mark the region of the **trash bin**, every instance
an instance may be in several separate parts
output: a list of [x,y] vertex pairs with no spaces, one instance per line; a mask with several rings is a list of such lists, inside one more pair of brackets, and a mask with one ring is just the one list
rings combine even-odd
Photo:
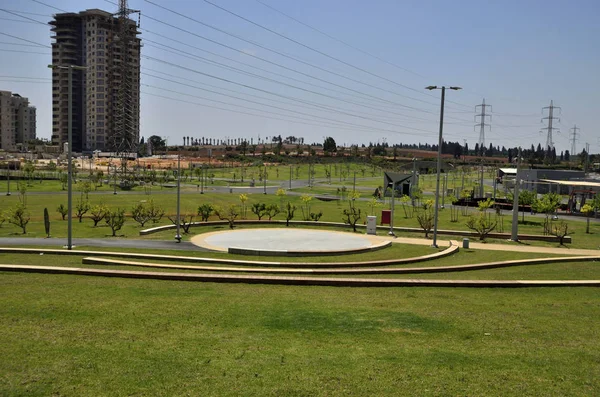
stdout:
[[391,210],[382,210],[381,221],[381,225],[388,224],[392,223],[391,222]]
[[463,242],[462,247],[465,249],[469,249],[469,239],[467,238],[463,238]]

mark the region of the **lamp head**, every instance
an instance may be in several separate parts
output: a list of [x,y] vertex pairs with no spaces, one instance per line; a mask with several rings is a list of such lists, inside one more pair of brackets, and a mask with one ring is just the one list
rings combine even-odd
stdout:
[[449,89],[454,90],[460,90],[463,88],[459,87],[449,87]]
[[424,88],[428,90],[433,90],[439,88],[436,86],[428,86]]

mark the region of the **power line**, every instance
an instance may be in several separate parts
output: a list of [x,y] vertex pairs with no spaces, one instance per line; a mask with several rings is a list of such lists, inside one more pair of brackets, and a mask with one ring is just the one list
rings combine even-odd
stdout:
[[2,11],[7,13],[21,18],[26,19],[29,21],[46,26],[49,26],[45,23],[32,18],[24,16],[14,12],[4,9],[0,9],[0,11]]
[[[327,84],[344,89],[363,96],[355,95],[338,91],[291,77],[278,73],[227,57],[213,52],[169,37],[155,32],[150,31],[142,28],[141,30],[175,42],[198,50],[245,66],[288,79],[308,85],[345,95],[363,99],[366,97],[379,101],[377,106],[382,106],[380,103],[394,104],[398,106],[403,106],[401,104],[364,93],[317,77],[286,66],[282,65],[243,51],[198,35],[198,37],[202,38],[208,41],[226,48],[251,57],[278,67]],[[154,43],[171,48],[175,48],[145,38],[144,41]],[[187,32],[190,34],[195,35],[193,32]],[[155,19],[150,17],[145,16],[146,18]],[[178,29],[176,26],[171,26]],[[156,21],[163,23],[162,21]],[[182,52],[182,50],[177,50]]]
[[[296,40],[260,24],[238,14],[214,3],[208,0],[202,0],[206,3],[221,10],[275,35],[312,51],[347,66],[385,81],[399,86],[406,89],[416,92],[423,95],[435,97],[432,95],[405,85],[366,70],[350,63],[328,54],[313,47]],[[429,104],[431,103],[415,98],[411,98],[414,100],[421,101]],[[151,1],[147,0],[145,1],[149,2]]]
[[42,47],[51,48],[49,45],[47,45],[35,42],[30,40],[24,39],[20,37],[5,33],[1,32],[0,31],[0,35],[8,36],[9,37],[26,42],[30,43],[35,44]]
[[29,12],[17,10],[13,10],[3,9],[3,10],[8,12],[9,11],[21,14],[32,15],[37,16],[50,17],[48,18],[52,17],[52,15],[36,13]]
[[[218,80],[228,83],[244,87],[253,90],[287,99],[295,100],[296,102],[297,99],[292,98],[266,90],[255,87],[242,83],[237,82],[189,68],[156,58],[143,55],[142,57],[176,67],[185,70]],[[346,114],[353,117],[361,118],[366,120],[373,121],[385,124],[389,124],[395,126],[399,126],[394,124],[376,120],[369,118],[351,114],[350,112]],[[421,129],[414,128],[405,126],[400,126],[405,128],[410,128],[416,131],[419,131],[427,133],[433,133],[433,132]],[[392,131],[396,133],[398,131]],[[325,96],[327,95],[321,94]]]
[[45,6],[62,12],[67,13],[68,11],[59,8],[48,4],[38,0],[30,0],[34,2]]
[[[202,104],[196,102],[188,101],[176,98],[173,98],[157,94],[150,93],[145,91],[140,92],[145,95],[149,95],[166,99],[195,105],[235,113],[253,116],[255,117],[264,118],[300,124],[307,125],[322,127],[331,127],[328,123],[324,124],[320,124],[307,122],[297,121],[285,119],[269,116],[261,115],[235,110],[228,109],[210,105]],[[373,131],[370,129],[368,130],[334,126],[334,128],[345,130],[356,131]],[[261,111],[267,113],[276,114],[276,113]],[[294,117],[292,116],[286,116],[289,117]]]
[[0,75],[0,78],[7,78],[22,79],[41,80],[51,80],[53,79],[42,77],[34,77],[20,76],[16,76]]
[[[329,121],[330,119],[312,115],[280,107],[281,106],[272,105],[227,94],[191,85],[188,83],[183,83],[173,80],[153,75],[146,73],[142,73],[145,75],[156,78],[173,83],[212,93],[230,98],[273,108],[299,114],[306,116],[321,118]],[[408,127],[385,122],[378,120],[360,116],[355,114],[349,113],[343,109],[336,108],[297,99],[287,98],[287,99],[299,101],[310,105],[318,110],[333,111],[345,115],[373,121],[392,125],[396,127],[408,128]],[[256,110],[255,108],[250,110]]]
[[[395,95],[423,102],[434,106],[438,106],[437,103],[433,103],[414,98],[360,81],[336,72],[331,71],[327,69],[276,50],[272,49],[260,44],[211,25],[191,17],[155,3],[149,0],[144,0],[148,3],[186,19],[190,20],[201,25],[242,41],[278,55],[295,61],[327,73],[329,73],[356,83],[363,85]],[[150,18],[151,19],[163,24],[168,25],[182,31],[189,32],[184,29],[163,22],[154,18]],[[403,106],[415,110],[434,114],[434,113],[406,105]],[[198,36],[200,35],[192,34]]]
[[267,4],[260,0],[256,0],[257,2],[270,9],[300,24],[329,38],[335,41],[355,50],[371,57],[396,68],[420,77],[426,79],[427,77],[415,72],[400,66],[392,62],[386,60],[378,56],[361,49],[355,46],[333,36],[319,29],[301,21],[296,18],[289,15]]
[[18,50],[4,49],[0,48],[0,51],[5,52],[21,53],[34,54],[48,55],[51,53],[39,52],[32,51]]
[[[343,99],[332,96],[315,91],[310,90],[283,82],[259,75],[249,72],[214,61],[201,57],[189,54],[196,58],[199,58],[202,62],[206,62],[224,67],[233,71],[278,84],[299,90],[328,98],[358,106],[362,106],[377,111],[383,111],[378,108],[361,103]],[[385,111],[388,113],[421,120],[426,121],[431,121],[426,119],[416,117],[390,111]],[[176,50],[188,54],[188,53],[180,50]],[[164,50],[168,52],[173,52],[169,50]]]

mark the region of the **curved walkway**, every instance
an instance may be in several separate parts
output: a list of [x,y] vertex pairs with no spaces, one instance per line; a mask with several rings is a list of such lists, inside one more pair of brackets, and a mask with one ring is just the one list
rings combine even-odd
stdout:
[[335,286],[342,287],[460,287],[492,288],[555,287],[600,287],[600,280],[517,280],[513,281],[503,280],[434,280],[412,279],[374,279],[298,277],[238,275],[202,274],[133,271],[41,266],[15,265],[0,265],[0,271],[29,272],[55,274],[61,274],[147,279],[225,283],[269,284],[284,285]]

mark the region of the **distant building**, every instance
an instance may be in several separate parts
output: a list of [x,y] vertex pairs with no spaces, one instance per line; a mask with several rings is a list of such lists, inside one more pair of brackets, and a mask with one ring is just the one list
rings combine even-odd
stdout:
[[36,138],[36,108],[29,105],[29,99],[9,91],[0,91],[0,149],[11,151],[18,150]]
[[[91,9],[77,13],[66,13],[56,14],[54,20],[49,23],[54,33],[52,47],[52,65],[70,65],[87,66],[87,71],[72,70],[73,82],[72,96],[73,104],[73,151],[113,150],[111,139],[124,123],[134,142],[139,142],[140,84],[140,53],[141,41],[138,37],[137,25],[133,20],[127,19],[126,37],[119,37],[121,33],[119,21],[112,13],[96,9]],[[53,72],[53,122],[52,143],[60,146],[68,140],[68,70],[55,68]],[[127,103],[123,106],[118,106],[119,89],[123,84],[127,82]],[[123,43],[127,43],[127,51],[123,52]],[[121,67],[125,59],[127,64],[126,68]]]

